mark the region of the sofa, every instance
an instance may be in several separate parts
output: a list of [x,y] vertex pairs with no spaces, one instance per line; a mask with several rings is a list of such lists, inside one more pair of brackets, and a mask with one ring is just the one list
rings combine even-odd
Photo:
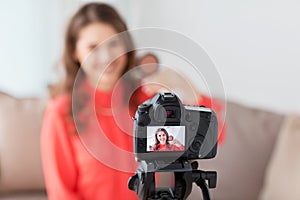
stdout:
[[[199,165],[200,169],[211,171],[214,170],[218,172],[217,188],[210,190],[212,199],[229,200],[239,199],[248,200],[259,199],[263,200],[268,199],[300,199],[300,195],[297,187],[300,183],[300,158],[297,153],[298,147],[300,143],[300,118],[296,115],[290,116],[251,107],[229,101],[227,104],[226,120],[227,124],[227,133],[225,143],[219,146],[216,158],[207,160],[200,160]],[[40,131],[43,114],[48,101],[46,98],[34,98],[18,99],[0,91],[0,200],[15,200],[20,199],[24,200],[47,199],[42,171],[40,149]],[[195,185],[189,199],[200,199],[200,189]],[[291,198],[285,198],[290,195]]]

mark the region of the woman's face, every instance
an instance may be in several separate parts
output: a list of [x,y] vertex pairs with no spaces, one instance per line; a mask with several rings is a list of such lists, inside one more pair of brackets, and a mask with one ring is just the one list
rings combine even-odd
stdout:
[[160,130],[157,134],[157,138],[161,145],[162,143],[162,145],[166,144],[167,136],[165,132],[161,131]]
[[[117,33],[115,29],[111,25],[103,23],[97,22],[88,25],[81,29],[79,33],[79,38],[76,43],[75,55],[87,77],[88,81],[94,86],[101,90],[106,91],[112,90],[115,84],[118,80],[122,74],[126,66],[127,60],[127,56],[125,50],[126,49],[121,39],[115,36]],[[101,44],[98,46],[96,45]]]

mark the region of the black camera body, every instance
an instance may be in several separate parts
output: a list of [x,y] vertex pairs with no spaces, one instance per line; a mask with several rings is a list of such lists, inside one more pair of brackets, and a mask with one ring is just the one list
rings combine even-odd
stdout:
[[[145,102],[139,106],[134,118],[134,151],[137,161],[144,161],[148,162],[157,161],[167,162],[191,160],[196,159],[209,159],[215,157],[217,152],[218,128],[217,118],[215,112],[208,108],[203,106],[195,106],[183,105],[178,97],[172,93],[159,93],[151,99]],[[160,151],[157,147],[159,130],[163,129],[167,131],[165,142],[169,148]],[[171,143],[175,141],[179,141],[180,147],[175,147]]]

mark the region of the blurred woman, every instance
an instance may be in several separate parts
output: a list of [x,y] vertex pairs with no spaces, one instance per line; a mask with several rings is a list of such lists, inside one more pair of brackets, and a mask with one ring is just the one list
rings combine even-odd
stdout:
[[[135,92],[128,105],[123,100],[127,94],[126,90],[135,86],[136,80],[126,80],[116,89],[116,85],[121,76],[134,66],[135,54],[130,36],[125,33],[120,37],[113,37],[117,34],[127,30],[125,23],[114,9],[106,4],[90,3],[80,8],[72,18],[67,28],[65,39],[65,48],[63,56],[63,63],[65,67],[66,77],[60,89],[49,104],[45,113],[41,136],[41,143],[43,166],[47,192],[49,200],[74,200],[121,199],[137,199],[136,194],[127,188],[127,181],[136,166],[134,156],[127,157],[114,151],[111,146],[116,146],[125,152],[132,152],[132,137],[119,127],[113,116],[112,100],[113,91],[116,90],[116,96],[119,114],[123,116],[134,113],[138,105],[149,97],[139,90]],[[100,136],[110,142],[110,146],[97,141]],[[114,167],[106,163],[104,159],[114,161]],[[90,118],[96,112],[96,123]],[[117,170],[118,167],[129,169],[127,170]],[[100,134],[97,127],[102,126]],[[98,48],[99,43],[103,44]],[[101,79],[98,78],[101,73]],[[128,126],[132,127],[132,123]]]

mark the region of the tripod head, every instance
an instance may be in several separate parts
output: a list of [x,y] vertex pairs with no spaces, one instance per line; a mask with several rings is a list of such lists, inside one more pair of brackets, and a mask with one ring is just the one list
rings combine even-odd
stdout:
[[[144,161],[142,161],[134,176],[129,179],[128,185],[129,189],[135,191],[139,198],[145,200],[170,200],[168,199],[177,200],[185,200],[190,194],[192,190],[192,183],[194,182],[201,188],[203,197],[204,200],[210,200],[208,188],[216,188],[216,183],[217,173],[213,171],[208,172],[197,170],[199,164],[196,162],[191,163],[187,161],[176,161],[172,163],[167,165],[162,162],[152,162],[148,163]],[[174,172],[175,182],[174,188],[156,188],[155,183],[155,172]],[[209,182],[207,187],[206,180]]]

